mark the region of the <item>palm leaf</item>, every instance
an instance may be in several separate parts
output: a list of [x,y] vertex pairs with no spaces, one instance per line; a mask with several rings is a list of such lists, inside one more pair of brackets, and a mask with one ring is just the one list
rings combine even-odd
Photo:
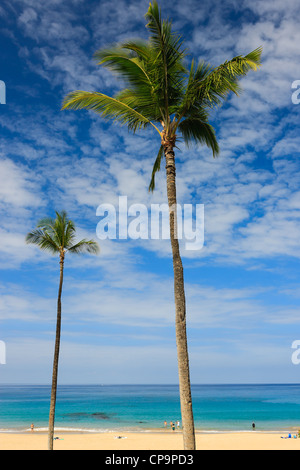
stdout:
[[214,158],[219,153],[219,149],[214,128],[207,122],[202,121],[200,118],[190,117],[182,121],[179,125],[179,129],[181,132],[186,144],[189,146],[191,142],[197,143],[204,144],[212,150]]
[[54,254],[58,253],[60,249],[60,248],[53,239],[48,233],[41,229],[37,229],[28,233],[26,237],[26,243],[28,244],[32,244],[36,245],[41,249],[45,251],[48,251]]
[[245,76],[249,70],[256,70],[261,65],[260,61],[261,57],[262,49],[263,48],[259,47],[244,57],[240,56],[235,57],[231,60],[225,62],[219,66],[211,70],[204,79],[198,80],[198,93],[204,103],[210,105],[220,104],[221,100],[227,97],[227,96],[230,91],[238,95],[240,90],[237,80],[243,76]]
[[[99,60],[99,64],[104,65],[121,76],[123,80],[128,82],[129,88],[123,90],[115,96],[115,98],[141,114],[151,121],[157,121],[163,119],[163,114],[159,96],[157,78],[155,73],[153,73],[153,67],[152,63],[153,57],[152,51],[144,45],[132,43],[124,43],[118,47],[97,51],[95,57]],[[144,58],[141,58],[140,53],[142,47]]]
[[134,132],[139,129],[144,128],[149,125],[151,125],[160,133],[156,126],[147,118],[123,102],[119,100],[97,92],[87,92],[78,90],[68,94],[64,100],[62,109],[72,109],[76,110],[81,109],[89,109],[100,114],[105,118],[112,119],[127,125],[129,129],[133,130]]
[[68,251],[72,253],[79,254],[86,252],[94,254],[97,254],[99,251],[99,247],[97,243],[91,240],[89,240],[83,239],[76,244],[67,249],[69,250]]
[[72,246],[75,239],[76,234],[76,230],[74,222],[72,220],[68,220],[67,224],[65,228],[64,246],[68,249]]
[[142,41],[138,40],[134,40],[136,41],[129,41],[122,43],[121,48],[129,51],[132,53],[136,54],[136,58],[137,57],[142,61],[149,63],[150,60],[152,56],[152,51],[147,42]]
[[131,108],[140,113],[151,122],[158,122],[164,119],[164,117],[160,102],[156,99],[156,95],[153,96],[150,89],[147,86],[144,90],[140,86],[139,90],[125,89],[119,92],[115,97],[118,100],[127,105]]
[[116,72],[121,75],[123,79],[127,79],[130,83],[135,84],[139,84],[142,80],[142,82],[147,83],[151,86],[152,85],[145,69],[143,66],[143,62],[136,57],[130,56],[128,52],[122,47],[107,49],[97,51],[94,56],[98,61],[98,65],[103,65],[111,70]]
[[151,179],[149,187],[149,192],[153,192],[155,188],[155,176],[158,171],[160,171],[161,161],[163,154],[164,149],[163,145],[161,145],[156,159],[153,167]]
[[45,217],[38,222],[37,227],[41,228],[50,227],[54,226],[55,222],[55,219],[50,217]]
[[[160,11],[155,0],[152,6],[151,2],[146,17],[148,22],[146,26],[151,33],[150,44],[154,52],[155,59],[152,63],[152,67],[156,72],[156,78],[155,82],[159,84],[158,92],[162,101],[162,105],[166,119],[165,124],[167,128],[169,125],[169,115],[171,114],[181,98],[183,75],[187,72],[182,62],[185,55],[185,51],[181,50],[182,42],[180,38],[177,34],[173,34],[171,28],[171,23],[168,21],[162,21]],[[173,107],[171,113],[169,108],[171,103]]]
[[156,1],[154,1],[152,5],[150,2],[149,8],[145,16],[148,21],[146,26],[151,33],[150,41],[157,52],[157,56],[161,57],[165,66],[171,67],[184,58],[185,51],[180,49],[183,43],[181,37],[177,34],[172,32],[172,25],[170,21],[162,21],[160,10]]

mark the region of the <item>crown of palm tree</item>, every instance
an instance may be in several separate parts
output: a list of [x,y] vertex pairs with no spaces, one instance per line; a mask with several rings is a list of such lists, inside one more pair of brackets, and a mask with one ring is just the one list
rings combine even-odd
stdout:
[[155,0],[146,13],[147,27],[150,33],[149,41],[136,41],[126,42],[114,47],[97,51],[94,55],[99,64],[107,67],[127,82],[127,87],[112,97],[99,92],[75,91],[68,94],[64,100],[62,109],[89,109],[100,114],[105,118],[112,119],[128,126],[129,129],[135,132],[140,129],[153,126],[161,137],[161,145],[153,169],[149,190],[155,190],[155,174],[160,168],[161,159],[163,155],[163,145],[168,142],[175,143],[178,132],[188,146],[193,142],[207,145],[215,156],[220,152],[214,129],[209,123],[209,111],[213,107],[221,104],[230,92],[239,93],[238,79],[246,74],[250,69],[256,70],[259,65],[262,49],[258,48],[245,56],[237,56],[217,67],[213,67],[201,60],[196,66],[194,59],[188,69],[183,62],[187,54],[180,36],[172,31],[171,22],[162,20],[160,10]]
[[83,239],[76,243],[76,230],[74,222],[68,218],[66,211],[61,212],[56,212],[56,218],[44,218],[39,221],[37,225],[37,228],[27,234],[26,239],[26,243],[34,244],[43,250],[51,252],[53,254],[69,252],[79,254],[85,252],[97,254],[99,251],[99,246],[95,241]]

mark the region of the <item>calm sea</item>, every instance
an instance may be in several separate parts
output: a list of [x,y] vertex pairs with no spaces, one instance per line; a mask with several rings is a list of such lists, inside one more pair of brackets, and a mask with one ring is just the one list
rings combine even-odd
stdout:
[[[170,422],[180,420],[180,406],[177,386],[155,385],[70,385],[58,387],[56,415],[56,431],[87,431],[94,432],[135,430],[144,431],[164,429],[164,421]],[[193,404],[196,429],[211,432],[234,431],[244,431],[251,430],[252,421],[256,422],[256,431],[270,430],[278,432],[300,428],[300,384],[276,385],[192,385]],[[29,430],[32,422],[37,430],[46,430],[48,425],[50,386],[34,386],[0,385],[0,432]]]

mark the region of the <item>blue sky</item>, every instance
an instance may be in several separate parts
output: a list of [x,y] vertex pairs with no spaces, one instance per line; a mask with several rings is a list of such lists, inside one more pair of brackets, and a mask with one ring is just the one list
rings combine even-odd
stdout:
[[[245,54],[263,45],[262,68],[242,79],[243,94],[238,98],[233,95],[223,107],[213,112],[211,122],[215,127],[221,151],[216,160],[205,147],[185,149],[182,144],[176,154],[179,203],[205,204],[205,243],[202,251],[183,251],[186,286],[191,379],[195,383],[299,382],[300,367],[291,363],[292,342],[300,338],[299,278],[300,234],[299,106],[292,102],[292,83],[300,78],[299,0],[280,0],[168,1],[160,2],[164,17],[172,17],[175,30],[183,34],[192,57],[217,65],[239,54]],[[60,111],[65,93],[78,89],[115,93],[121,85],[108,71],[97,66],[92,57],[97,49],[128,38],[147,38],[144,15],[148,7],[148,1],[115,1],[52,0],[46,3],[39,0],[2,0],[0,7],[1,79],[6,83],[6,105],[0,105],[0,340],[5,341],[7,349],[7,365],[0,365],[0,383],[50,383],[56,314],[58,260],[24,243],[25,236],[41,217],[64,209],[75,222],[80,237],[96,238],[97,208],[102,203],[117,204],[118,196],[127,195],[129,203],[166,203],[165,171],[159,173],[155,194],[147,193],[152,165],[160,143],[154,133],[131,135],[125,128],[106,122],[89,112]],[[64,383],[177,383],[172,267],[168,240],[107,240],[101,242],[101,254],[97,257],[67,257],[63,298],[63,324],[59,382]]]

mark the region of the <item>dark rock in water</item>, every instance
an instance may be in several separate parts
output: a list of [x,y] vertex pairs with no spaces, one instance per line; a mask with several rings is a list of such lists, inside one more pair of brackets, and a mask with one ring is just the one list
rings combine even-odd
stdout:
[[109,415],[103,412],[96,412],[92,413],[82,412],[75,412],[73,413],[67,413],[62,416],[65,418],[76,419],[89,418],[93,417],[92,418],[100,420],[107,420],[111,417]]
[[89,413],[83,412],[76,412],[72,413],[67,413],[62,416],[65,417],[75,419],[86,417],[90,416],[89,415]]
[[105,413],[99,412],[95,412],[97,413],[92,413],[91,416],[92,416],[96,419],[102,419],[104,420],[109,419],[109,415],[108,415]]

